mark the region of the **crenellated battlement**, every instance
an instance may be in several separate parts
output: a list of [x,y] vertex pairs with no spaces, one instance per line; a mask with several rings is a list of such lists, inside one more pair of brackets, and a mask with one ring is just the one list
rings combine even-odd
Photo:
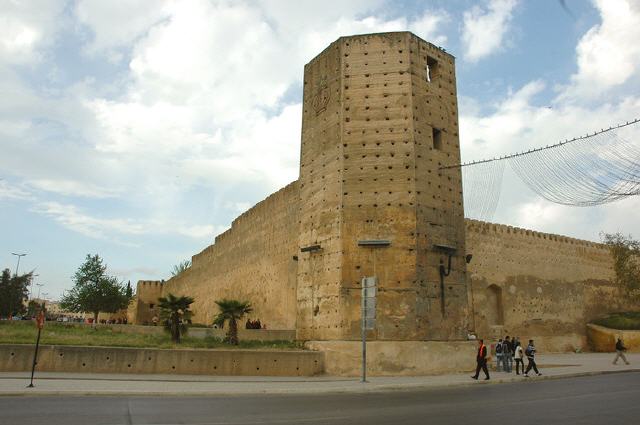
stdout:
[[139,280],[137,284],[139,286],[141,286],[142,284],[143,287],[148,286],[160,286],[164,284],[164,280]]
[[606,245],[592,241],[584,240],[556,234],[546,233],[528,229],[507,225],[488,222],[472,219],[465,219],[465,228],[467,232],[483,233],[488,232],[492,232],[497,235],[508,234],[530,238],[533,240],[546,240],[550,242],[555,242],[608,251]]
[[257,224],[255,220],[266,220],[270,208],[277,206],[283,203],[296,203],[298,194],[298,180],[295,180],[284,187],[266,197],[266,198],[259,202],[232,221],[231,227],[216,236],[214,244],[208,246],[199,253],[192,256],[192,266],[196,266],[201,259],[210,257],[221,245],[228,241],[233,239],[236,234],[238,234],[238,230],[244,226],[253,226]]

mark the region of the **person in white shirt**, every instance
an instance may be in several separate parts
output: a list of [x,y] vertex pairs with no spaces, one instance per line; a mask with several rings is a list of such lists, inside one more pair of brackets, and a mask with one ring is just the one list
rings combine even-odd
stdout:
[[521,364],[523,374],[525,369],[524,366],[523,360],[524,354],[524,350],[518,338],[516,338],[518,337],[514,338],[514,343],[515,347],[514,354],[516,373],[518,375],[520,375],[520,366]]

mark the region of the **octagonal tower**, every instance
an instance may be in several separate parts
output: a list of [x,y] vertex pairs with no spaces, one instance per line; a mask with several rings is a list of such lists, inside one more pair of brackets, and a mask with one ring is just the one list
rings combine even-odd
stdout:
[[[301,158],[300,170],[299,253],[297,284],[297,330],[299,340],[354,340],[360,338],[360,281],[363,276],[378,276],[377,323],[368,338],[379,340],[447,340],[466,339],[468,312],[461,175],[460,170],[442,171],[439,166],[460,162],[454,56],[408,32],[341,37],[305,66]],[[387,248],[359,247],[358,240],[383,239],[392,242]],[[447,269],[449,252],[451,256],[451,273],[440,280],[440,263]]]

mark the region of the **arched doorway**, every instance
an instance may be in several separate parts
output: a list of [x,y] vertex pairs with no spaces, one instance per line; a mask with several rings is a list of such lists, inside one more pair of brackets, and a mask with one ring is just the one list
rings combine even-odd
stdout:
[[488,286],[486,296],[487,298],[486,315],[489,326],[504,325],[504,318],[502,296],[502,288],[493,284]]

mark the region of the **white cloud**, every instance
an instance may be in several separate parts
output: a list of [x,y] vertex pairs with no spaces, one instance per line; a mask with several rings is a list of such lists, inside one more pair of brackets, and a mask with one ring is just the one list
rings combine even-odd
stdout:
[[490,0],[486,9],[479,6],[475,6],[471,9],[465,12],[463,17],[464,23],[462,35],[462,41],[464,45],[464,58],[471,62],[475,62],[482,58],[488,56],[501,49],[513,15],[513,11],[519,1],[516,0]]
[[[419,34],[432,41],[444,41],[445,37],[438,32],[439,26],[449,18],[444,12],[424,13],[415,20],[403,18],[388,21],[372,16],[357,18],[347,15],[328,18],[337,12],[322,6],[322,13],[312,19],[309,11],[293,7],[290,12],[282,3],[264,3],[262,11],[241,3],[192,1],[169,4],[170,17],[154,26],[135,42],[130,67],[132,82],[123,96],[117,100],[98,98],[88,100],[86,104],[96,118],[97,130],[92,137],[99,151],[154,160],[171,168],[173,173],[180,175],[183,183],[204,182],[208,185],[246,181],[259,181],[267,184],[267,189],[274,190],[297,178],[301,108],[300,103],[284,106],[279,104],[285,91],[300,82],[303,65],[329,43],[344,34],[415,28]],[[290,16],[298,11],[306,17],[308,27],[294,37],[289,31],[302,24]],[[342,5],[340,10],[354,7]]]
[[420,17],[410,22],[409,21],[408,29],[423,39],[432,43],[433,44],[441,46],[447,42],[447,36],[442,33],[442,25],[448,22],[450,19],[449,15],[443,11],[437,12],[426,12]]
[[564,211],[562,209],[567,208],[557,204],[550,203],[540,199],[536,199],[519,205],[517,209],[517,214],[515,218],[515,222],[520,227],[532,229],[544,229],[551,232],[551,228],[555,227],[561,219]]
[[0,199],[26,200],[30,200],[34,198],[31,193],[4,180],[0,179]]
[[153,25],[166,18],[169,14],[168,8],[171,3],[167,0],[131,0],[121,1],[79,0],[75,8],[75,14],[79,22],[89,28],[93,35],[92,41],[86,46],[86,50],[92,54],[100,53],[105,51],[109,54],[115,54],[112,50],[122,47],[127,47],[135,40],[146,33]]
[[110,232],[125,233],[123,234],[138,235],[144,233],[143,226],[131,220],[123,219],[105,219],[92,217],[82,212],[78,207],[68,204],[63,204],[56,202],[43,202],[34,207],[34,211],[50,217],[65,227],[89,237],[96,238],[106,239]]
[[595,0],[594,2],[600,13],[602,22],[589,30],[581,39],[576,49],[578,70],[571,78],[571,83],[569,87],[564,88],[560,98],[569,100],[592,99],[603,94],[608,90],[623,84],[638,74],[640,62],[640,4],[635,0]]
[[[520,151],[531,146],[537,146],[539,138],[548,137],[546,144],[558,137],[558,133],[553,134],[556,128],[550,129],[548,119],[558,114],[555,110],[535,106],[532,98],[546,89],[543,81],[537,80],[528,83],[518,90],[510,94],[496,105],[494,113],[483,116],[477,105],[466,102],[461,103],[460,133],[461,137],[463,160],[476,159],[499,156],[515,151]],[[522,137],[534,129],[538,131],[534,137]],[[465,108],[470,105],[469,111]]]
[[601,230],[606,233],[620,233],[627,234],[631,233],[635,239],[640,239],[640,226],[638,223],[638,217],[636,212],[640,210],[640,196],[634,196],[612,204],[607,208],[606,213],[602,218]]
[[60,29],[60,22],[64,20],[61,16],[65,3],[56,1],[35,2],[3,1],[0,16],[0,63],[15,64],[27,64],[40,60],[41,56],[40,49],[53,43],[56,31]]
[[28,181],[28,184],[33,187],[38,189],[67,196],[75,196],[91,198],[104,198],[115,197],[119,192],[112,189],[101,187],[85,182],[73,180],[38,179],[37,179]]
[[33,206],[33,211],[52,218],[61,225],[71,230],[92,238],[105,239],[117,242],[120,236],[135,236],[160,234],[179,235],[202,240],[213,238],[213,231],[223,229],[210,225],[198,225],[152,219],[147,221],[135,219],[95,217],[84,212],[76,206],[71,204],[63,204],[56,202],[40,202]]

